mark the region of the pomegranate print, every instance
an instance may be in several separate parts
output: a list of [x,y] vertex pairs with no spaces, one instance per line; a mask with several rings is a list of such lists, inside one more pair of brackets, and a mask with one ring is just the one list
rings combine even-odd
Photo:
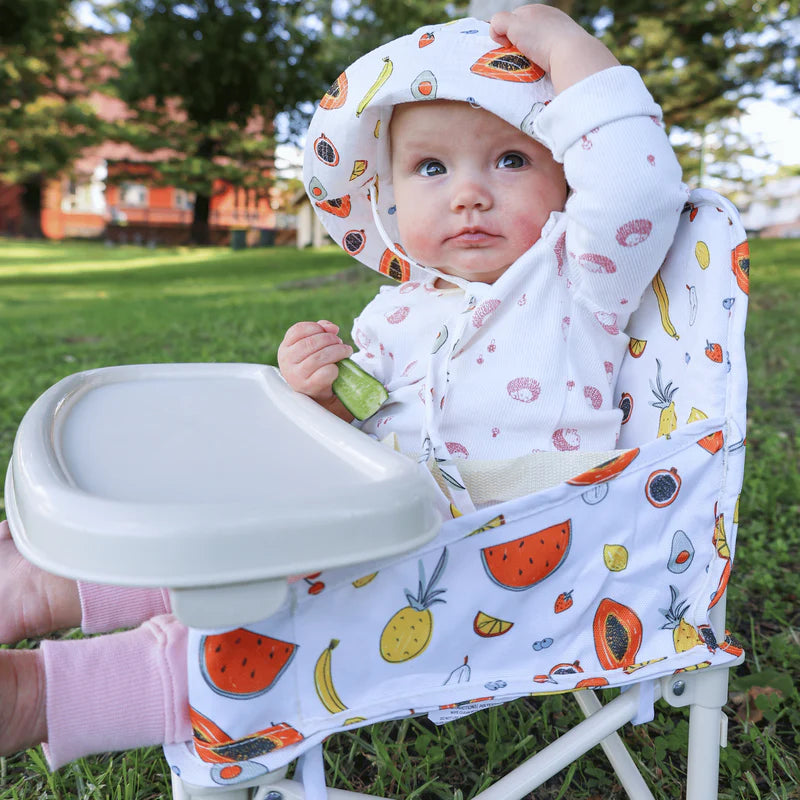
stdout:
[[407,318],[411,308],[403,306],[404,307],[399,307],[392,312],[386,315],[386,321],[390,324],[398,324],[402,322]]
[[617,315],[612,312],[607,312],[599,311],[594,315],[601,327],[608,333],[612,335],[619,335],[619,328],[617,322]]
[[509,382],[507,386],[507,392],[511,398],[520,402],[527,403],[535,401],[538,397],[540,393],[540,384],[535,379],[527,377],[518,377]]
[[573,428],[562,428],[555,431],[552,436],[552,441],[556,450],[561,451],[571,451],[578,450],[580,446],[580,436],[577,430]]
[[602,406],[602,396],[600,392],[597,388],[590,386],[584,386],[584,396],[595,411]]
[[619,244],[624,247],[633,247],[645,241],[649,236],[652,230],[652,222],[646,219],[635,219],[626,223],[619,228],[616,233],[616,239]]
[[590,253],[581,255],[578,260],[581,267],[589,272],[596,273],[601,273],[612,274],[616,272],[616,265],[611,259],[603,255]]
[[490,299],[481,303],[475,310],[472,317],[472,323],[475,328],[480,328],[483,324],[486,318],[493,312],[494,312],[501,303],[500,299]]

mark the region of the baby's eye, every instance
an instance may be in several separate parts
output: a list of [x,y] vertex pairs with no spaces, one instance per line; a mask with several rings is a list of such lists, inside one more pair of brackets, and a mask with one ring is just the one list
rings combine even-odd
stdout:
[[432,177],[442,175],[446,173],[446,168],[440,161],[433,159],[427,159],[419,164],[417,168],[417,174],[428,177]]
[[518,169],[527,165],[528,162],[526,157],[520,153],[513,152],[502,155],[498,160],[497,165],[498,168],[509,169]]

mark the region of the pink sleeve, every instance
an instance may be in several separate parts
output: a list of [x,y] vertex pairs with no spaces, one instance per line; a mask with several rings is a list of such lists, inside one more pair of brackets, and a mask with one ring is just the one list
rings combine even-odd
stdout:
[[88,754],[191,740],[192,735],[188,701],[186,656],[186,628],[169,614],[154,618],[131,631],[78,640],[45,640],[41,644],[45,667],[48,742],[44,743],[44,752],[51,770]]
[[166,589],[151,589],[123,587],[82,582],[78,581],[78,585],[82,614],[81,626],[84,633],[101,633],[127,627],[134,627],[151,618],[171,611],[168,593]]

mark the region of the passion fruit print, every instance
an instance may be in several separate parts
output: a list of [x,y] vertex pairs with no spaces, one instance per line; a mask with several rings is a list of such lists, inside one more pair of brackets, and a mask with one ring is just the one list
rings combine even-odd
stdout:
[[510,397],[515,400],[524,403],[532,403],[539,397],[540,391],[540,385],[538,381],[529,377],[518,377],[509,382],[507,386],[507,392]]

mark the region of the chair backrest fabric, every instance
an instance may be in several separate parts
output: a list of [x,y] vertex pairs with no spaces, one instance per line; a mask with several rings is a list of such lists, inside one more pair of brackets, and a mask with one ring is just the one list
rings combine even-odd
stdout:
[[618,457],[550,489],[452,519],[431,544],[400,558],[327,571],[293,584],[283,610],[261,623],[232,631],[189,633],[189,687],[195,742],[164,748],[170,765],[184,780],[201,785],[226,785],[248,780],[284,765],[335,731],[424,712],[439,722],[524,695],[629,684],[687,670],[730,664],[742,650],[723,630],[713,630],[708,613],[723,595],[731,571],[744,460],[746,381],[744,339],[749,263],[745,235],[733,205],[715,193],[695,190],[682,215],[674,245],[629,325],[631,345],[618,379],[618,401],[625,414]]

